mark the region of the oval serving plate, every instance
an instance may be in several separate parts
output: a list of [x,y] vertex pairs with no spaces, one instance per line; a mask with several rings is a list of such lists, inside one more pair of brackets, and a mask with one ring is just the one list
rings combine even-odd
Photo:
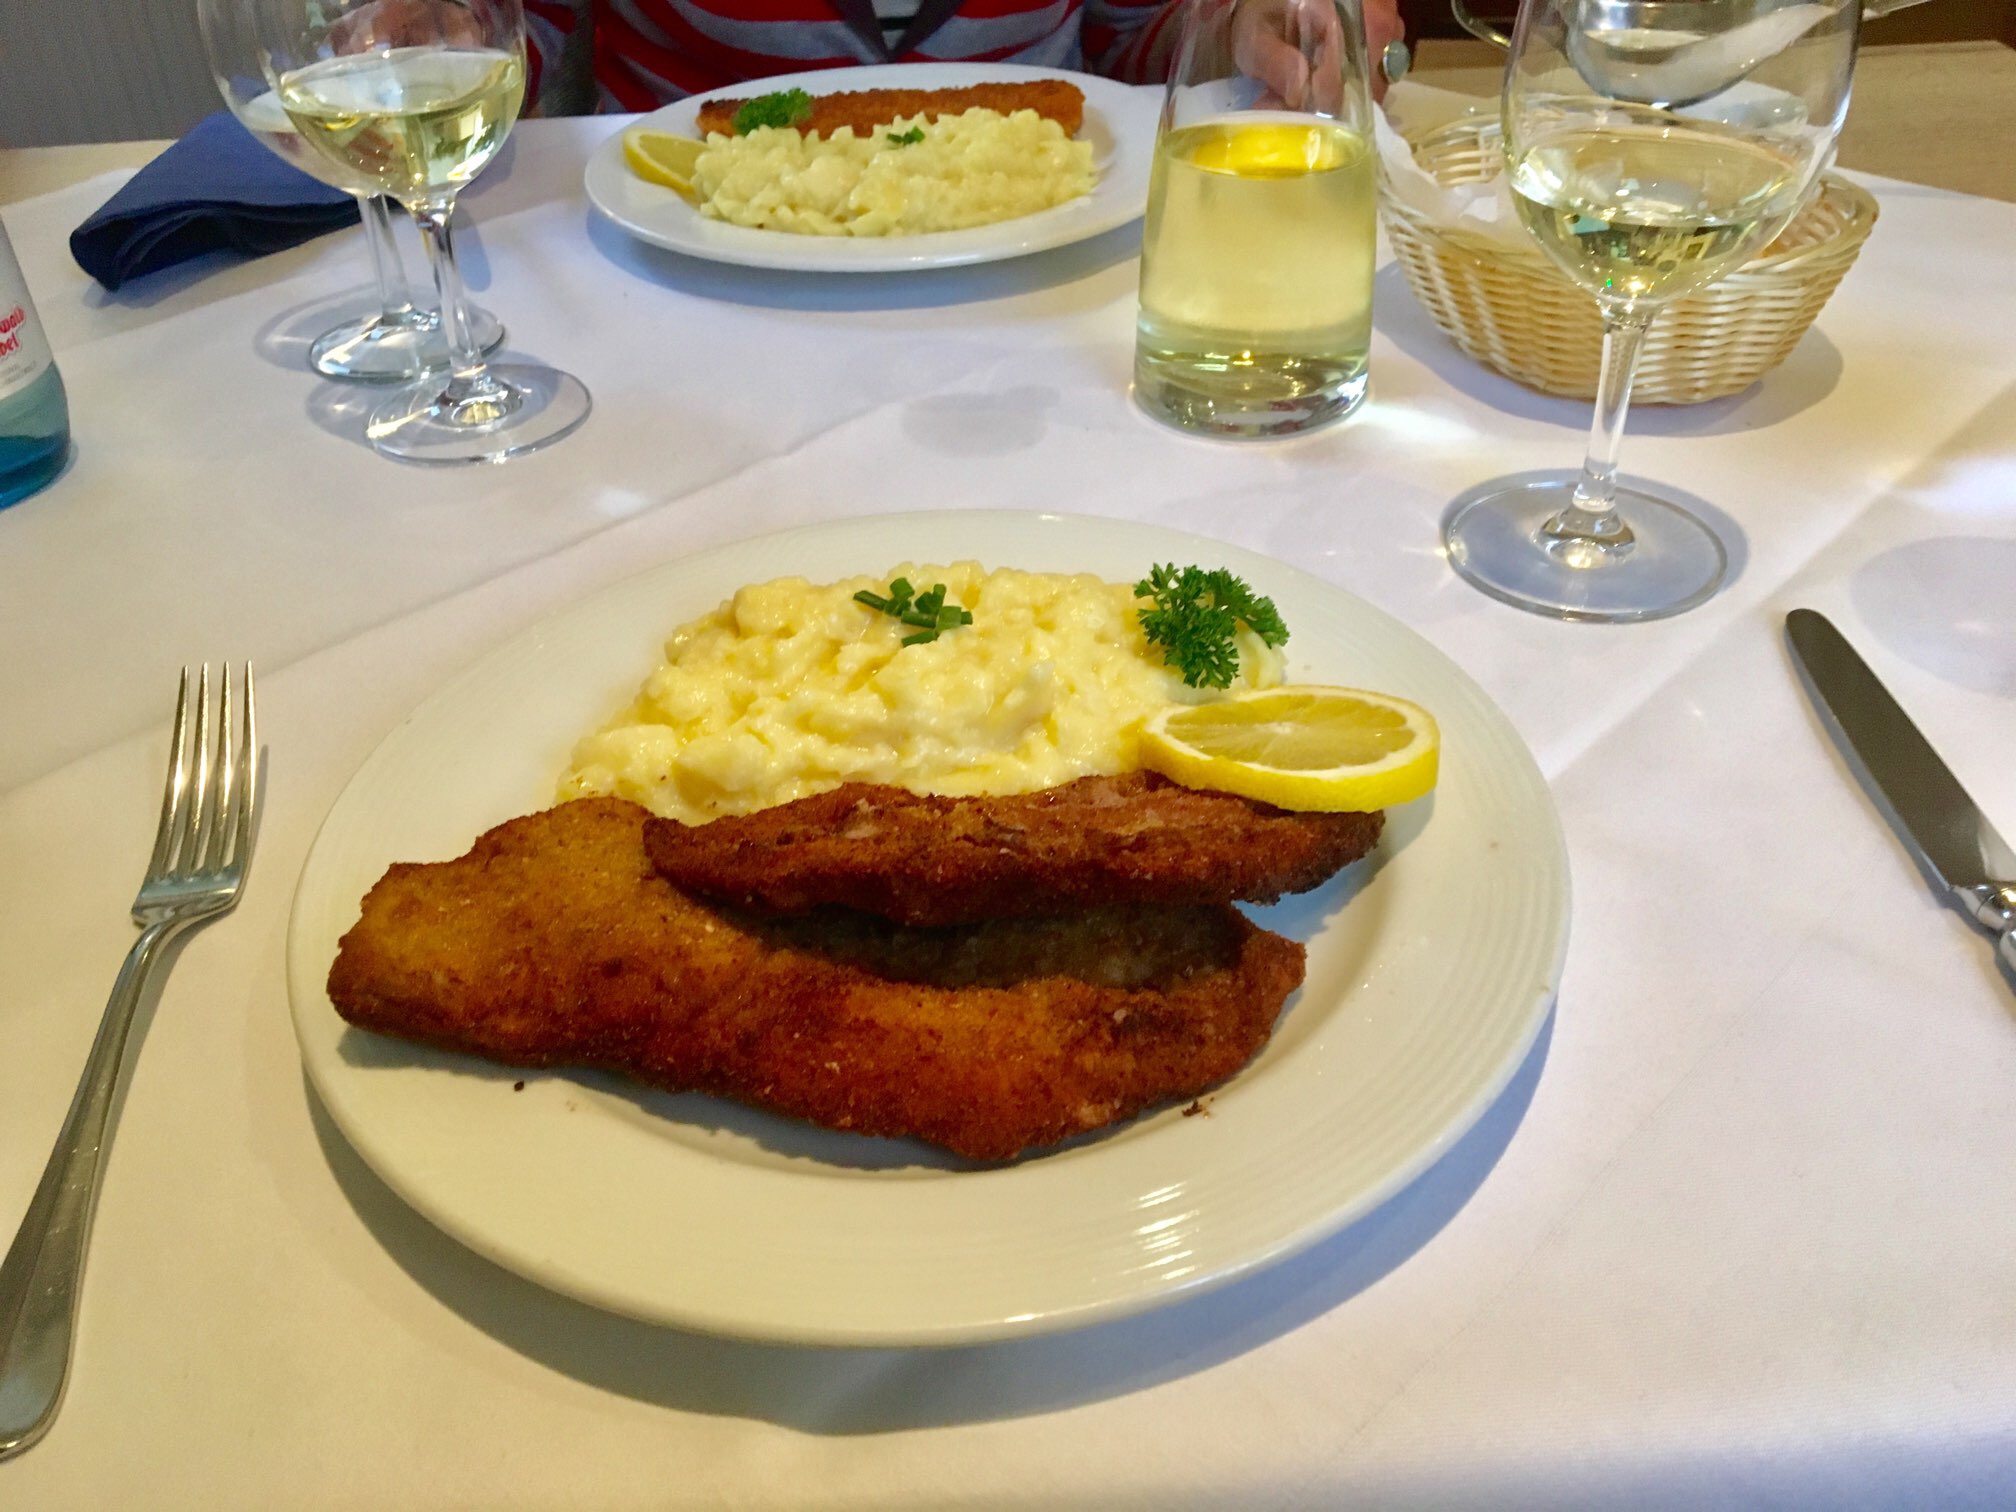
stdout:
[[691,136],[700,107],[709,100],[799,87],[815,95],[878,88],[937,89],[1036,79],[1064,79],[1085,91],[1086,107],[1080,138],[1092,142],[1098,179],[1090,195],[1032,216],[957,231],[886,237],[827,237],[741,227],[710,219],[670,188],[640,180],[625,164],[620,130],[593,152],[584,177],[590,203],[614,224],[647,243],[708,260],[762,268],[818,272],[892,272],[958,266],[1012,258],[1077,242],[1132,221],[1144,213],[1161,93],[1082,74],[1013,64],[891,64],[807,72],[723,88],[676,102],[629,123]]

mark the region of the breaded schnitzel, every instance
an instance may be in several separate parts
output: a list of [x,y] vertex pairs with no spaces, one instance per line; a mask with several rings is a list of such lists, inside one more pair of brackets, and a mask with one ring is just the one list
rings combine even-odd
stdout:
[[982,798],[927,797],[893,787],[855,784],[757,812],[693,826],[656,818],[646,827],[646,849],[660,873],[681,887],[718,901],[768,913],[797,914],[830,904],[861,910],[913,925],[946,925],[992,918],[1073,913],[1097,904],[1146,903],[1193,906],[1241,901],[1267,902],[1315,887],[1370,850],[1382,832],[1382,813],[1292,813],[1233,795],[1186,788],[1151,773],[1082,779],[1024,795]]
[[[803,133],[825,135],[850,125],[858,138],[899,119],[922,115],[932,120],[978,107],[1008,114],[1025,108],[1058,122],[1068,136],[1075,136],[1083,123],[1084,93],[1069,82],[1048,79],[941,89],[880,89],[813,96],[810,116],[793,124]],[[700,107],[695,127],[700,134],[734,134],[734,117],[751,97],[709,101]]]
[[454,862],[393,866],[364,899],[360,922],[344,936],[328,984],[342,1016],[360,1027],[519,1065],[606,1068],[667,1089],[713,1092],[842,1130],[920,1137],[976,1159],[1004,1159],[1211,1087],[1255,1055],[1303,973],[1303,947],[1255,927],[1231,907],[1098,909],[1066,921],[1008,921],[950,930],[912,931],[863,916],[762,922],[699,902],[657,876],[643,850],[646,810],[620,799],[584,799],[497,826]]

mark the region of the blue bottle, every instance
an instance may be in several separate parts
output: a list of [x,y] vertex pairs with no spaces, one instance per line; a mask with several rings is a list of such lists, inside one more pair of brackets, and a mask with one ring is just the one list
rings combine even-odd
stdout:
[[64,387],[6,233],[0,226],[0,509],[16,502],[46,486],[63,468],[69,450],[69,417]]

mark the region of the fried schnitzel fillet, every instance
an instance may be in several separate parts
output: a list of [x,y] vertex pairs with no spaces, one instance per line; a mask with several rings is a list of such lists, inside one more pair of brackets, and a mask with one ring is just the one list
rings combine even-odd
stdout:
[[[1068,136],[1075,136],[1083,123],[1084,94],[1078,87],[1062,80],[1036,80],[940,89],[880,89],[813,96],[811,116],[794,124],[803,133],[825,135],[850,125],[859,138],[902,117],[956,115],[977,107],[1008,114],[1025,108],[1058,122]],[[700,134],[734,134],[734,116],[750,98],[712,100],[702,105],[695,124]]]
[[328,992],[343,1017],[359,1027],[518,1065],[608,1068],[662,1088],[716,1093],[841,1130],[919,1137],[976,1159],[1004,1159],[1211,1087],[1256,1054],[1303,971],[1302,946],[1257,928],[1232,908],[1105,908],[1068,921],[1009,921],[950,930],[911,931],[864,915],[764,922],[701,903],[657,876],[643,851],[646,810],[621,799],[584,799],[497,826],[454,862],[394,865],[363,900],[361,921],[342,938]]
[[978,798],[928,797],[892,787],[855,784],[757,812],[693,826],[656,818],[646,828],[646,852],[665,878],[704,897],[766,913],[796,914],[838,904],[914,925],[947,925],[993,918],[1073,913],[1100,904],[1151,903],[1192,906],[1240,901],[1267,902],[1315,887],[1370,850],[1384,827],[1381,813],[1292,813],[1234,795],[1190,789],[1150,773],[1085,778],[1021,796]]

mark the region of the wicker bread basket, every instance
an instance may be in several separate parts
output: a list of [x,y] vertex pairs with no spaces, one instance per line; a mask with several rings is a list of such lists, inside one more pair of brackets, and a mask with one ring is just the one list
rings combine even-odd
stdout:
[[[1858,255],[1878,216],[1877,203],[1865,190],[1831,173],[1789,226],[1763,254],[1711,287],[1666,309],[1653,324],[1644,342],[1633,390],[1634,402],[1691,403],[1737,393],[1788,357]],[[1571,282],[1535,247],[1514,251],[1476,234],[1431,224],[1410,206],[1381,191],[1390,242],[1413,293],[1461,349],[1498,372],[1546,393],[1581,398],[1594,397],[1600,368],[1602,325],[1594,299]],[[1499,128],[1494,118],[1468,117],[1409,143],[1419,166],[1442,185],[1487,181],[1502,171]]]

